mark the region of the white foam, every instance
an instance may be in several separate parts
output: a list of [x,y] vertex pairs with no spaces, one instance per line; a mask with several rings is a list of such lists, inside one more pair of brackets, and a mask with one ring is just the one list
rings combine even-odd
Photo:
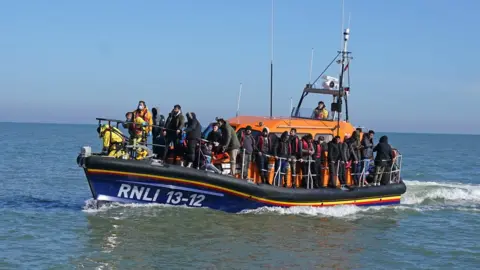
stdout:
[[438,203],[451,204],[476,204],[480,203],[480,185],[473,184],[451,183],[412,181],[405,181],[407,188],[407,192],[402,197],[402,203],[412,205],[425,203],[429,201],[434,201]]

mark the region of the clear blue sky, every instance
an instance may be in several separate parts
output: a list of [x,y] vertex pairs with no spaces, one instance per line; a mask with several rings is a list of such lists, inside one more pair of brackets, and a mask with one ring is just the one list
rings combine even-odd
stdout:
[[[0,92],[0,121],[10,121],[94,123],[97,116],[123,118],[125,111],[134,109],[139,99],[146,100],[148,106],[158,105],[163,113],[170,111],[173,105],[179,103],[185,111],[195,111],[204,123],[217,115],[228,117],[235,114],[239,82],[243,83],[241,114],[269,114],[270,25],[271,0],[224,1],[220,0],[128,1],[4,1],[0,10]],[[354,58],[351,68],[350,114],[353,124],[386,131],[480,133],[480,121],[477,116],[480,93],[479,58],[480,39],[478,35],[480,1],[472,0],[389,1],[381,0],[358,1],[345,0],[345,21],[351,11],[351,38],[349,46]],[[308,78],[311,47],[315,48],[314,74],[318,75],[339,50],[341,35],[341,1],[301,1],[275,0],[274,115],[288,115],[291,96],[295,105]],[[314,107],[320,97],[307,99],[306,107]],[[337,75],[338,65],[328,74]]]

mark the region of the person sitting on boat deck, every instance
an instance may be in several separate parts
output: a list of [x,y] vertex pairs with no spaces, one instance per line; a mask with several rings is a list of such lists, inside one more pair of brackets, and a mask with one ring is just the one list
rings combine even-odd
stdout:
[[154,107],[153,109],[152,107],[152,120],[153,124],[152,129],[152,144],[153,142],[152,150],[155,155],[160,158],[162,158],[164,154],[166,141],[165,143],[165,139],[162,130],[165,125],[165,118],[164,116],[160,114],[160,111],[158,107]]
[[308,188],[308,184],[311,180],[315,189],[316,181],[314,175],[316,175],[315,166],[313,156],[314,152],[315,152],[313,144],[313,138],[311,134],[307,134],[303,136],[301,141],[302,145],[302,155],[301,159],[303,163],[302,170],[302,180],[301,184],[303,188]]
[[[202,129],[200,124],[196,117],[196,114],[193,112],[187,112],[186,117],[187,115],[187,120],[186,129],[182,132],[186,133],[187,146],[186,147],[185,159],[187,162],[187,167],[191,168],[196,157],[195,152],[197,144],[200,143]],[[194,167],[198,167],[198,163],[197,165]]]
[[[298,165],[297,161],[302,158],[301,157],[301,144],[300,139],[297,135],[297,131],[296,128],[291,128],[290,132],[290,136],[289,138],[291,153],[290,160],[291,178],[296,180],[297,165]],[[295,184],[291,186],[295,188]]]
[[323,120],[328,119],[329,112],[328,111],[323,101],[320,101],[318,104],[318,105],[314,110],[312,114],[312,118],[314,119],[318,119]]
[[317,140],[318,141],[314,141],[314,154],[313,154],[315,162],[315,169],[316,173],[315,182],[317,186],[322,187],[323,187],[323,184],[325,167],[324,165],[326,161],[325,159],[328,148],[328,145],[326,144],[323,136],[319,136]]
[[360,134],[357,130],[352,133],[352,136],[348,139],[349,146],[350,144],[351,151],[349,159],[351,162],[351,173],[353,177],[354,182],[355,186],[360,184],[361,174],[362,173],[361,150]]
[[287,188],[287,177],[286,173],[288,164],[288,159],[291,155],[291,148],[289,138],[289,132],[284,131],[279,139],[273,149],[274,153],[273,153],[276,159],[275,164],[275,176],[274,181],[275,185],[280,186],[283,180],[283,186]]
[[168,148],[164,155],[164,160],[166,160],[166,157],[172,154],[172,149],[174,155],[179,156],[181,147],[178,145],[181,136],[181,132],[184,127],[185,123],[185,119],[183,115],[181,110],[181,106],[177,104],[174,107],[171,112],[170,112],[165,124],[165,128],[163,134],[166,139],[166,144]]
[[269,131],[268,127],[264,127],[261,136],[259,136],[256,149],[257,149],[257,158],[256,158],[258,170],[260,171],[261,181],[264,184],[269,184],[268,181],[268,159],[267,155],[271,155],[273,152],[273,146],[271,137],[269,135]]
[[335,136],[333,140],[328,144],[328,150],[329,172],[329,187],[336,188],[337,188],[337,179],[339,180],[342,185],[346,183],[342,183],[338,176],[339,176],[339,170],[340,164],[342,160],[342,155],[340,145],[340,138],[339,136]]
[[362,158],[363,160],[367,159],[369,160],[373,159],[373,155],[374,137],[375,132],[373,130],[369,130],[368,134],[365,134],[362,139],[361,143],[362,147]]
[[136,133],[135,130],[135,126],[133,122],[133,112],[127,112],[125,115],[126,119],[125,123],[122,123],[123,128],[127,129],[129,134],[129,139],[133,140],[133,137],[134,139]]
[[150,136],[152,135],[151,130],[152,132],[152,123],[153,125],[152,115],[148,109],[145,102],[143,101],[139,101],[137,109],[134,112],[134,118],[140,117],[148,124],[145,129],[145,134],[144,139],[146,143],[146,136]]
[[252,155],[255,150],[256,146],[256,143],[254,138],[252,134],[252,128],[249,124],[242,135],[240,142],[241,148],[244,153],[242,163],[243,161],[243,175],[241,176],[243,179],[247,179],[248,177],[249,172],[250,164],[252,160]]
[[217,122],[222,133],[222,150],[223,152],[227,151],[230,157],[231,173],[234,177],[236,174],[236,161],[238,153],[240,147],[240,143],[237,136],[235,131],[228,122],[223,119],[218,119]]
[[115,127],[111,127],[107,124],[98,127],[97,132],[102,140],[103,146],[102,150],[102,154],[110,157],[121,158],[125,153],[123,149],[124,147],[124,138],[123,133],[119,129]]
[[373,185],[376,186],[381,185],[379,184],[386,185],[389,183],[390,173],[390,169],[392,164],[393,158],[393,152],[391,147],[388,141],[388,137],[384,135],[380,138],[379,142],[373,149],[374,152],[376,152],[375,161],[375,176]]
[[212,126],[212,130],[208,135],[206,140],[213,144],[213,152],[217,153],[220,152],[219,145],[222,139],[222,135],[220,131],[217,123],[213,123]]

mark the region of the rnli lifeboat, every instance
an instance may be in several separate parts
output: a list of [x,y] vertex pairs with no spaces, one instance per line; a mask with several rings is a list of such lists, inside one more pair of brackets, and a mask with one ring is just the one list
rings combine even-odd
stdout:
[[[371,184],[375,173],[373,161],[364,160],[360,171],[353,172],[350,167],[346,167],[345,179],[347,188],[329,187],[328,182],[340,187],[338,174],[332,174],[327,163],[328,158],[324,158],[324,162],[316,172],[301,170],[301,164],[312,160],[299,160],[292,166],[299,166],[294,176],[289,169],[285,172],[275,169],[275,161],[280,158],[268,154],[268,179],[266,183],[262,182],[257,165],[252,160],[247,173],[247,179],[243,179],[244,152],[240,151],[237,161],[236,175],[231,175],[230,159],[227,153],[220,153],[209,156],[203,151],[208,133],[212,130],[210,125],[204,131],[202,135],[204,139],[197,147],[197,154],[203,162],[194,168],[181,166],[178,162],[178,157],[172,157],[164,161],[149,152],[146,158],[140,160],[127,156],[116,158],[92,152],[91,147],[84,146],[77,158],[78,165],[83,168],[93,197],[97,202],[144,203],[152,203],[193,207],[203,207],[230,212],[236,212],[263,207],[292,207],[297,206],[324,207],[340,205],[373,206],[399,204],[406,187],[401,177],[402,155],[396,150],[387,168],[380,176],[382,185]],[[346,45],[349,33],[347,28],[344,33],[344,50],[338,53],[334,60],[342,66],[339,79],[320,75],[325,80],[320,87],[316,87],[316,82],[305,85],[297,106],[293,108],[289,117],[238,116],[227,120],[240,138],[247,126],[251,126],[253,137],[258,136],[266,126],[272,135],[279,137],[284,132],[296,128],[298,137],[309,134],[314,140],[322,136],[327,142],[337,136],[343,137],[351,135],[355,131],[364,132],[351,124],[348,118],[348,95],[350,88],[342,78],[347,71],[350,60]],[[302,104],[306,96],[315,94],[326,96],[333,98],[328,117],[315,117],[310,110],[303,109]],[[120,124],[124,121],[97,118],[99,125],[104,122]],[[313,187],[313,179],[322,173],[320,187]],[[135,154],[135,146],[125,145],[125,149],[131,149]]]

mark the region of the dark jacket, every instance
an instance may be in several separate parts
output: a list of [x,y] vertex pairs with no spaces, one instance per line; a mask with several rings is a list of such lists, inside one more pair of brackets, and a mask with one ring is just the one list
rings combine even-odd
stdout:
[[328,143],[328,161],[331,162],[336,162],[341,160],[341,151],[340,144],[334,142],[334,140],[333,140]]
[[373,149],[374,152],[376,152],[375,163],[377,165],[382,164],[380,163],[387,164],[391,164],[391,163],[393,159],[392,149],[388,142],[388,137],[386,136],[382,136],[379,141],[379,142]]
[[373,157],[373,140],[369,138],[368,134],[364,134],[361,144],[363,148],[362,151],[362,159],[369,159]]
[[352,152],[351,145],[346,142],[342,142],[344,143],[340,143],[341,156],[341,160],[345,162],[348,162],[350,158]]
[[159,107],[156,107],[152,108],[152,119],[154,127],[153,125],[152,129],[152,136],[154,139],[160,136],[162,132],[162,129],[165,125],[165,117],[162,115],[158,113],[160,112],[158,108]]
[[273,149],[274,145],[273,144],[272,139],[270,136],[264,137],[265,136],[260,136],[258,137],[257,148],[256,146],[257,151],[262,153],[265,154],[271,155],[273,153]]
[[207,140],[210,142],[221,142],[222,136],[221,132],[219,131],[221,130],[215,131],[212,130],[209,134],[208,133]]
[[298,160],[301,156],[302,150],[302,143],[299,137],[297,136],[291,136],[289,140],[291,152],[291,155],[297,158]]
[[241,147],[244,149],[246,154],[251,154],[255,151],[256,147],[256,143],[254,138],[251,133],[250,135],[244,135],[242,138],[241,143]]
[[165,126],[168,130],[167,129],[167,134],[170,136],[175,136],[176,132],[176,130],[182,130],[185,124],[185,119],[181,111],[176,115],[175,115],[173,111],[172,111],[167,119]]
[[291,151],[290,142],[288,139],[288,133],[284,133],[278,141],[277,139],[277,141],[274,148],[274,155],[280,157],[284,157],[284,158],[292,156],[291,155]]
[[201,136],[201,126],[199,122],[196,118],[196,117],[195,113],[191,112],[193,113],[187,113],[187,119],[188,119],[185,131],[187,135],[187,140],[200,140]]
[[355,131],[352,135],[352,136],[349,140],[349,144],[351,148],[351,153],[349,159],[349,160],[356,161],[360,161],[361,157],[361,147],[360,138],[359,134]]
[[237,136],[236,135],[235,130],[231,127],[229,123],[225,122],[220,129],[222,130],[222,137],[223,141],[222,146],[225,146],[227,151],[240,148],[240,144]]

